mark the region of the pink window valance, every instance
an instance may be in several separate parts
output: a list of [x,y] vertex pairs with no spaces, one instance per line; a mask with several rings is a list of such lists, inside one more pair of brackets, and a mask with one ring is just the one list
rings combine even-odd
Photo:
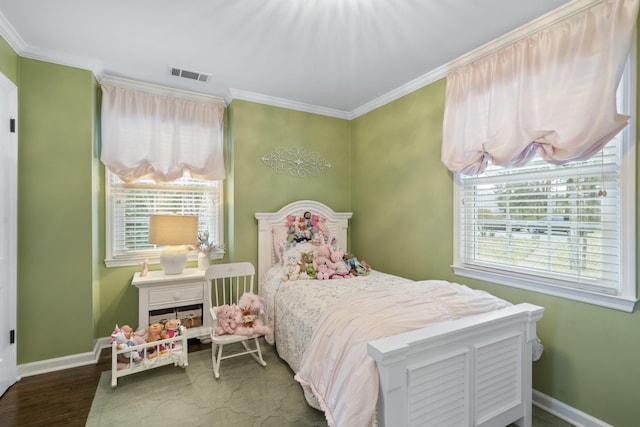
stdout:
[[628,117],[617,113],[616,104],[616,92],[631,46],[637,20],[639,0],[606,0],[601,3],[497,51],[484,58],[453,71],[447,76],[442,151],[442,161],[451,171],[471,175],[482,173],[489,162],[506,167],[522,166],[537,153],[548,162],[558,164],[587,159],[598,151],[628,123]]
[[222,180],[225,176],[222,131],[224,107],[218,103],[205,100],[195,100],[144,92],[106,84],[102,84],[102,108],[101,117],[102,140],[101,161],[124,181],[129,182],[145,177],[161,182],[171,181],[181,177],[188,171],[192,177],[207,180]]

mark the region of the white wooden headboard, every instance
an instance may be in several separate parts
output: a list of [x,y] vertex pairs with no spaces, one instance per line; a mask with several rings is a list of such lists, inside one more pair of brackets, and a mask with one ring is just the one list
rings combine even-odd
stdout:
[[352,216],[352,212],[335,212],[331,208],[320,202],[311,200],[301,200],[286,205],[276,212],[270,213],[255,213],[255,217],[258,221],[258,283],[261,284],[264,276],[271,266],[275,264],[277,259],[274,250],[272,230],[273,226],[280,226],[285,224],[288,215],[302,216],[307,211],[325,218],[327,226],[332,237],[336,239],[338,245],[345,251],[348,249],[347,238],[348,221]]

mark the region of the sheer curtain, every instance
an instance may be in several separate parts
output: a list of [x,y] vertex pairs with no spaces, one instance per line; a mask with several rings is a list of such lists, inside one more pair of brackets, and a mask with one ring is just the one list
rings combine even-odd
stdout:
[[443,130],[442,161],[451,171],[471,175],[480,174],[490,162],[507,167],[522,166],[537,153],[548,162],[558,164],[587,159],[598,151],[627,124],[629,118],[616,112],[616,90],[632,43],[638,12],[638,0],[606,0],[601,3],[536,33],[475,62],[453,71],[447,77]]
[[188,170],[193,178],[208,180],[222,180],[225,176],[223,151],[222,124],[224,109],[219,103],[212,101],[186,99],[144,92],[106,84],[102,84],[102,141],[101,162],[126,183],[144,177],[151,178],[158,182],[167,182],[181,177]]

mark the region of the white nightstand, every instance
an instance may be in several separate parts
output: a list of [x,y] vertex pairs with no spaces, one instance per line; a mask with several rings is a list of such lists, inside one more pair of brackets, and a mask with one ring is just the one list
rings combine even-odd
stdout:
[[131,284],[139,289],[139,327],[144,328],[148,325],[150,316],[165,311],[174,310],[179,313],[189,312],[196,306],[200,308],[202,322],[201,326],[190,327],[189,322],[184,322],[187,327],[187,337],[198,337],[202,341],[210,340],[211,324],[211,319],[208,314],[211,306],[211,295],[210,284],[204,280],[205,271],[194,268],[185,268],[182,274],[166,275],[161,271],[149,271],[146,277],[141,277],[139,272],[135,273]]

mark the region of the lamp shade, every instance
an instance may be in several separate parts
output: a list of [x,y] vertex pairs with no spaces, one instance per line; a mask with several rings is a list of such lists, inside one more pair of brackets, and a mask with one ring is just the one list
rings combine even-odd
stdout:
[[149,243],[163,245],[186,245],[197,243],[198,223],[198,216],[164,215],[151,215],[149,229]]

